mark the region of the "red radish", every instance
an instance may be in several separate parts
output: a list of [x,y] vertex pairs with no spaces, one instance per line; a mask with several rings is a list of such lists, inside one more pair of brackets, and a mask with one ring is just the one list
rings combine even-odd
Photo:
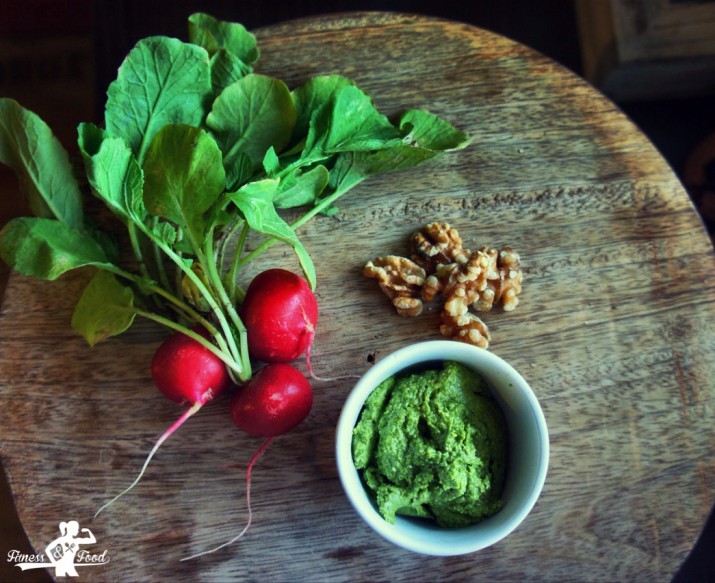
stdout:
[[260,370],[249,383],[233,396],[230,407],[233,422],[240,429],[253,436],[268,437],[251,459],[246,469],[246,497],[248,513],[248,519],[244,528],[236,537],[212,549],[181,559],[188,560],[214,552],[233,543],[242,537],[250,527],[252,520],[252,514],[250,498],[251,472],[254,465],[276,437],[290,431],[303,421],[312,408],[313,396],[311,385],[302,373],[290,365],[282,363],[273,363]]
[[[155,352],[151,365],[151,375],[156,386],[167,398],[178,403],[204,404],[225,391],[229,386],[231,381],[225,364],[214,354],[195,340],[178,331],[164,341]],[[192,328],[192,330],[207,339],[211,338],[208,332],[201,326]]]
[[240,311],[240,315],[247,331],[247,340],[250,357],[269,363],[284,363],[291,362],[305,352],[307,369],[311,378],[321,381],[333,381],[348,378],[358,378],[353,376],[326,378],[315,375],[311,363],[311,348],[318,320],[318,306],[316,297],[305,280],[292,272],[276,268],[262,272],[253,279],[248,288]]
[[[201,407],[224,392],[232,383],[225,365],[219,357],[195,340],[180,332],[176,332],[164,341],[155,352],[151,365],[152,379],[159,390],[168,398],[177,403],[190,403],[191,405],[161,436],[150,451],[139,474],[132,484],[104,505],[96,512],[95,517],[120,497],[128,492],[139,482],[155,453],[167,438],[173,434],[187,419],[199,411]],[[194,327],[192,331],[208,339],[210,335],[201,327]]]
[[239,313],[247,329],[248,345],[250,357],[269,363],[283,363],[293,361],[305,351],[309,367],[310,347],[312,343],[318,319],[318,307],[316,298],[305,280],[292,272],[278,268],[267,270],[256,276],[249,285]]
[[234,425],[252,436],[273,437],[287,433],[299,424],[308,414],[312,406],[313,394],[309,382],[301,372],[288,364],[276,363],[266,366],[255,375],[253,379],[233,396],[231,403],[231,414]]

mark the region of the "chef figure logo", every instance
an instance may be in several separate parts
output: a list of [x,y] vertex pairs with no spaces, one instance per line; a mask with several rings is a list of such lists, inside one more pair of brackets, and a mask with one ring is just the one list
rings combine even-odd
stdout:
[[79,549],[79,545],[87,545],[96,543],[96,539],[90,530],[86,528],[80,529],[84,536],[78,536],[80,532],[78,521],[60,522],[59,529],[62,534],[48,545],[45,550],[46,556],[54,566],[56,576],[69,576],[76,577],[78,574],[75,568],[75,558]]
[[100,554],[93,554],[79,546],[84,545],[92,545],[97,542],[93,533],[87,528],[81,528],[77,521],[73,521],[61,522],[59,526],[60,536],[54,539],[50,544],[46,546],[44,554],[25,554],[18,550],[11,550],[8,554],[8,561],[13,563],[23,571],[27,570],[45,568],[50,569],[54,568],[56,577],[78,577],[77,567],[83,567],[103,565],[109,562],[106,549]]

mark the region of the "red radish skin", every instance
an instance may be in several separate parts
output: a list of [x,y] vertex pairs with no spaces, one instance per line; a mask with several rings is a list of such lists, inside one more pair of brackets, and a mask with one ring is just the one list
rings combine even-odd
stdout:
[[[162,343],[154,354],[151,365],[151,374],[155,385],[169,399],[178,403],[204,404],[222,393],[230,386],[231,382],[226,366],[219,358],[197,342],[184,334],[177,332]],[[203,327],[194,327],[193,331],[209,340],[209,335]]]
[[[214,354],[195,340],[177,331],[164,341],[155,352],[151,365],[152,379],[159,390],[169,399],[178,403],[187,403],[192,404],[159,438],[148,455],[141,470],[135,480],[127,488],[104,505],[95,513],[95,517],[119,498],[130,491],[141,479],[153,457],[165,440],[169,437],[190,417],[200,410],[202,406],[226,391],[231,384],[231,380],[224,363]],[[191,330],[208,339],[208,333],[201,327],[196,327]]]
[[181,559],[185,561],[215,552],[232,544],[241,538],[248,530],[252,522],[251,497],[251,472],[256,462],[270,445],[274,438],[290,431],[303,421],[311,410],[313,399],[312,389],[306,377],[298,370],[290,365],[282,363],[272,363],[260,370],[249,383],[233,396],[230,407],[233,422],[238,428],[251,435],[267,438],[251,459],[246,469],[246,497],[248,516],[247,523],[239,534],[232,539],[212,549]]
[[285,363],[292,362],[305,352],[307,369],[311,378],[320,381],[333,381],[359,377],[352,375],[341,377],[320,377],[314,373],[311,361],[311,348],[318,320],[318,306],[316,297],[305,280],[292,272],[277,268],[264,271],[254,278],[249,286],[240,311],[240,315],[246,327],[249,353],[252,358],[268,363]]
[[308,414],[312,406],[313,396],[310,384],[304,375],[290,364],[275,363],[268,365],[259,371],[249,383],[242,388],[233,396],[230,407],[233,422],[240,429],[253,436],[273,437],[287,433],[297,426]]
[[283,363],[292,362],[305,352],[309,363],[310,350],[318,320],[318,306],[316,298],[306,281],[301,277],[289,271],[277,268],[267,270],[256,276],[250,284],[240,310],[240,315],[246,327],[249,352],[252,358],[268,363]]

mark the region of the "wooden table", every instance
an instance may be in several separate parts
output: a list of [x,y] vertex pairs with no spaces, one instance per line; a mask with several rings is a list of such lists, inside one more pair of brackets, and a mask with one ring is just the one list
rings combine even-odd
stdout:
[[[715,369],[713,248],[685,192],[660,154],[617,108],[574,75],[535,52],[499,36],[462,24],[403,15],[353,14],[292,22],[260,30],[261,72],[282,77],[294,86],[314,74],[342,73],[355,79],[387,114],[412,106],[430,109],[475,136],[473,146],[417,169],[370,179],[341,200],[339,215],[314,219],[300,234],[317,263],[321,319],[314,349],[315,366],[324,376],[361,373],[384,354],[415,340],[437,338],[437,310],[415,319],[399,319],[372,282],[359,276],[363,262],[380,254],[404,252],[408,235],[428,221],[446,220],[458,228],[469,245],[510,245],[522,254],[526,280],[521,304],[514,312],[486,314],[493,336],[491,350],[510,361],[530,381],[544,409],[550,431],[552,458],[543,494],[527,520],[505,540],[475,555],[435,559],[406,552],[378,538],[355,514],[341,491],[333,458],[335,424],[351,382],[316,383],[314,412],[295,432],[276,441],[253,471],[254,525],[241,543],[210,557],[179,564],[179,558],[232,537],[245,524],[244,467],[261,441],[238,434],[227,417],[225,400],[208,407],[163,446],[141,486],[92,523],[91,514],[103,501],[123,488],[138,469],[151,443],[180,412],[152,389],[147,365],[164,332],[142,321],[124,335],[89,350],[69,328],[69,316],[86,274],[47,284],[12,275],[0,315],[0,429],[2,457],[25,529],[38,551],[57,535],[58,522],[75,519],[96,534],[95,552],[106,550],[112,562],[80,572],[86,580],[440,580],[668,580],[692,548],[715,498]],[[294,265],[289,254],[275,253],[270,264]]]

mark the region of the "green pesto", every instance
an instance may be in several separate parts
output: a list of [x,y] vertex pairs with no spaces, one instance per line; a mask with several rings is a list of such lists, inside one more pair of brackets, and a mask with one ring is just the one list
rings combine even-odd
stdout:
[[471,370],[456,362],[445,362],[441,370],[431,370],[387,379],[369,396],[353,433],[353,459],[368,489],[374,496],[380,513],[389,523],[395,523],[395,514],[434,519],[439,526],[459,527],[478,522],[500,510],[502,506],[500,494],[504,479],[506,458],[506,424],[503,414],[483,380]]

